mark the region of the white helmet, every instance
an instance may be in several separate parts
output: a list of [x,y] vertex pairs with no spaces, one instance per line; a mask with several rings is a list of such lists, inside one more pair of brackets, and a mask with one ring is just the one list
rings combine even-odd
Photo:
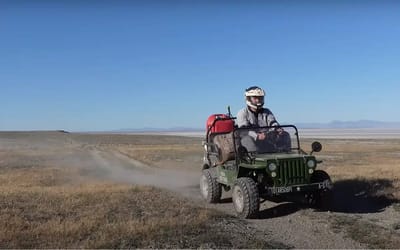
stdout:
[[[251,107],[255,109],[260,109],[263,107],[264,103],[264,98],[265,94],[264,90],[259,87],[255,86],[251,86],[253,87],[250,87],[245,90],[245,94],[246,104]],[[258,103],[254,103],[251,101],[251,97],[257,97],[261,98],[261,101]]]

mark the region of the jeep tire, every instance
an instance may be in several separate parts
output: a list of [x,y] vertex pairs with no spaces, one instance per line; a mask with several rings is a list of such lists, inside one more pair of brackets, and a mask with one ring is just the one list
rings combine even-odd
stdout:
[[256,218],[259,211],[260,204],[259,193],[257,186],[253,179],[247,177],[243,177],[237,179],[234,184],[232,194],[232,199],[234,207],[238,217],[243,218]]
[[200,191],[204,199],[209,203],[217,203],[220,201],[222,192],[222,186],[221,184],[217,182],[217,179],[214,174],[212,170],[213,169],[204,169],[200,180]]
[[[324,211],[332,209],[333,205],[333,190],[331,189],[327,189],[325,190],[320,190],[312,194],[313,197],[311,205],[315,208]],[[316,170],[311,177],[311,182],[314,183],[322,182],[326,180],[332,181],[331,180],[328,174],[324,171],[320,170]]]

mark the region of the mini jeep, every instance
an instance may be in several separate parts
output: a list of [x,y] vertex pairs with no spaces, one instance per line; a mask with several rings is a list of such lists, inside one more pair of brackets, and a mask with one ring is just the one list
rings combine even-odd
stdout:
[[[256,218],[260,207],[260,203],[267,200],[285,200],[295,197],[299,197],[313,207],[320,209],[328,209],[332,201],[332,183],[328,174],[324,171],[315,169],[320,162],[311,153],[321,151],[322,145],[318,142],[312,142],[312,151],[308,154],[300,148],[300,144],[297,127],[293,125],[285,125],[272,127],[238,128],[234,123],[235,118],[230,115],[218,114],[208,117],[206,137],[203,142],[204,150],[204,161],[202,174],[200,182],[200,191],[205,200],[210,203],[217,203],[221,200],[222,188],[226,191],[232,191],[232,202],[239,218]],[[265,134],[265,139],[261,141],[254,139],[259,132]]]

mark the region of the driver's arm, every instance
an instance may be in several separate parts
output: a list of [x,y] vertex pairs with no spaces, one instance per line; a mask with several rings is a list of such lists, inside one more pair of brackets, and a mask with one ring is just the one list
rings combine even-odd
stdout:
[[276,119],[272,112],[269,110],[267,110],[267,125],[270,126],[279,126],[279,124]]
[[245,127],[249,127],[250,125],[246,112],[246,111],[247,110],[243,109],[238,112],[236,121],[239,128]]

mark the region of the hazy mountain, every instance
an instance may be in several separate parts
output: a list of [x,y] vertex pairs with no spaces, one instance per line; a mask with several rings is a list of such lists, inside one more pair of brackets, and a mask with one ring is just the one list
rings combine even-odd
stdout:
[[333,128],[337,129],[342,128],[400,128],[400,122],[386,122],[370,120],[348,121],[340,121],[336,120],[329,123],[301,123],[295,124],[297,127],[302,128]]
[[203,131],[203,129],[199,128],[178,127],[166,128],[159,128],[149,127],[145,127],[143,128],[129,128],[121,129],[113,131],[114,132],[192,132]]
[[[331,128],[335,129],[346,128],[400,128],[400,122],[386,122],[370,120],[348,121],[340,121],[336,120],[329,123],[293,123],[299,128],[323,128],[327,129]],[[111,131],[114,132],[195,132],[204,131],[204,128],[179,127],[165,128],[143,127],[145,128],[127,128]],[[289,124],[287,123],[280,123],[283,124]]]

